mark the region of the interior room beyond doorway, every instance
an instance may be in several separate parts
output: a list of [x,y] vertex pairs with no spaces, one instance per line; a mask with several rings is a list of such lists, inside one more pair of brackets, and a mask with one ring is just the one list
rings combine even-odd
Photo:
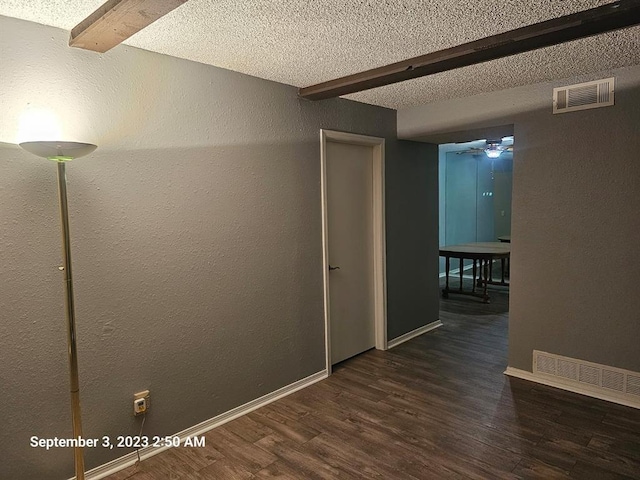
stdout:
[[[510,241],[511,225],[511,205],[514,138],[511,136],[495,139],[485,139],[469,142],[444,144],[439,146],[439,213],[440,219],[439,240],[440,246],[485,242]],[[472,269],[473,264],[472,260],[464,260],[465,274]],[[445,260],[440,257],[440,276],[445,275]],[[458,273],[458,265],[456,261],[451,273]]]

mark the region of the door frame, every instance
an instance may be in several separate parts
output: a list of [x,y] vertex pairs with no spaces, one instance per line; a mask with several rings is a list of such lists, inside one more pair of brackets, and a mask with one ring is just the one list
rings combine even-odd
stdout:
[[385,200],[385,176],[384,172],[385,158],[385,139],[381,138],[350,133],[321,129],[320,133],[321,155],[321,194],[322,218],[323,273],[325,338],[326,367],[327,375],[331,375],[330,313],[328,230],[327,182],[326,172],[327,160],[327,142],[343,143],[373,147],[373,192],[373,232],[374,314],[375,348],[381,350],[387,350],[386,272]]

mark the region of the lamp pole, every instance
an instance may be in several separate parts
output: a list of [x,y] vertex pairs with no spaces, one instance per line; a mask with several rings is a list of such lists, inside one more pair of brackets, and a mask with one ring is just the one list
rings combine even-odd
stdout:
[[[59,268],[65,273],[65,306],[67,318],[67,335],[71,401],[73,436],[76,440],[82,436],[82,430],[77,349],[77,336],[75,318],[75,310],[73,285],[71,251],[66,178],[66,164],[64,160],[57,160],[57,168],[58,190],[61,224],[63,261],[63,266]],[[76,445],[74,449],[76,480],[84,480],[84,464],[83,447]]]
[[[76,328],[71,255],[69,219],[68,208],[66,174],[66,162],[93,152],[97,147],[91,144],[72,142],[29,142],[21,143],[20,146],[31,153],[57,162],[58,192],[61,224],[63,265],[58,268],[65,273],[65,305],[67,321],[67,337],[70,383],[72,422],[73,437],[77,440],[82,437],[82,430],[80,396],[77,349],[77,333]],[[83,448],[77,444],[74,448],[74,457],[76,480],[85,480]]]

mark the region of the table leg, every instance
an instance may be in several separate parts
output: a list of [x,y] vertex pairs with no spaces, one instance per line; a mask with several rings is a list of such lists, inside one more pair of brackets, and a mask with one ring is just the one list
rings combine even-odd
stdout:
[[489,296],[487,291],[489,275],[489,267],[490,263],[492,263],[489,259],[485,259],[484,262],[484,276],[485,282],[484,280],[483,302],[486,303],[490,303],[490,301]]
[[450,257],[446,255],[445,260],[445,289],[443,289],[442,294],[443,298],[448,298],[449,286],[449,281],[450,261]]
[[475,258],[473,261],[473,271],[472,276],[473,274],[472,287],[472,293],[475,293],[476,291],[476,286],[477,266],[477,261]]
[[460,258],[459,261],[459,274],[460,282],[459,291],[462,292],[463,290],[463,258]]
[[501,261],[501,266],[502,282],[504,285],[505,281],[505,271],[506,263],[505,258],[502,258]]
[[493,282],[493,278],[492,274],[493,268],[493,259],[492,257],[489,261],[488,259],[489,265],[489,281],[492,282]]

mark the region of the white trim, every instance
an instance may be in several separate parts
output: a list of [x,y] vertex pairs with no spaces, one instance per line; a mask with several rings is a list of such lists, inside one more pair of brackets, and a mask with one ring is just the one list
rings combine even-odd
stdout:
[[601,389],[591,387],[587,385],[577,384],[574,382],[566,382],[557,377],[540,373],[535,374],[530,372],[511,367],[507,367],[504,373],[505,375],[526,380],[537,383],[557,388],[579,394],[634,408],[640,409],[640,400],[629,399],[628,397],[622,398],[614,393],[603,392]]
[[376,344],[376,348],[380,350],[386,350],[388,346],[387,332],[386,301],[387,294],[386,287],[386,247],[385,204],[385,139],[375,139],[379,142],[373,148],[373,222],[374,236],[373,240],[374,270],[374,288]]
[[330,306],[329,275],[328,234],[327,236],[328,216],[326,176],[326,135],[325,131],[320,129],[321,163],[321,204],[322,226],[323,271],[323,294],[325,342],[325,368],[329,375],[332,373],[331,357],[330,332],[330,317],[329,310]]
[[[182,440],[188,437],[198,436],[219,426],[275,401],[324,379],[328,376],[327,371],[323,370],[244,404],[175,434]],[[99,480],[135,464],[137,460],[137,452],[131,452],[110,462],[99,466],[85,473],[86,480]],[[140,456],[143,460],[170,448],[165,446],[161,447],[150,446],[140,449]]]
[[388,349],[393,348],[401,344],[418,336],[433,330],[443,325],[441,321],[438,320],[413,330],[394,339],[388,342]]
[[327,372],[331,375],[330,316],[330,297],[328,272],[329,265],[326,173],[327,153],[326,145],[328,141],[373,147],[373,245],[374,267],[374,307],[375,345],[376,349],[387,350],[386,273],[386,245],[385,222],[385,139],[381,138],[321,129],[320,133],[321,153],[321,192],[322,216],[323,274],[325,334],[326,366]]

